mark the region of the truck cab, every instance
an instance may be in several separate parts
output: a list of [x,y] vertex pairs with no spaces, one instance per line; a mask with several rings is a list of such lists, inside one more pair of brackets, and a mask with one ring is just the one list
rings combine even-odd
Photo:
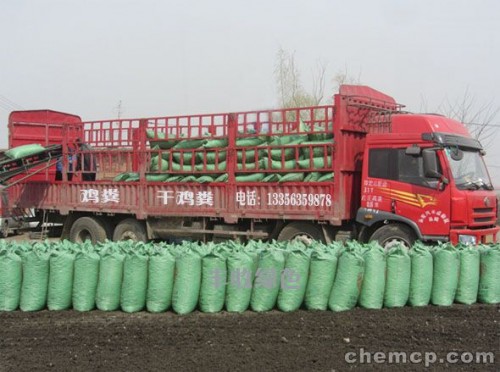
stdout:
[[497,198],[489,175],[483,159],[485,153],[479,141],[471,137],[464,125],[454,120],[438,115],[397,114],[392,117],[391,131],[383,134],[368,134],[366,138],[362,175],[361,196],[361,204],[356,217],[366,240],[378,240],[386,249],[399,242],[409,247],[415,240],[428,241],[451,241],[451,243],[479,244],[496,242],[496,236],[499,230],[496,226],[497,212]]

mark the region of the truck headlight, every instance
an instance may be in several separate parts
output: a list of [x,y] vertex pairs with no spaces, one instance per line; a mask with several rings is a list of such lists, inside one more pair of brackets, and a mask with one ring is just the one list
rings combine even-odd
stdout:
[[476,240],[477,242],[476,236],[470,235],[459,235],[458,238],[459,238],[459,242],[468,245],[476,245]]

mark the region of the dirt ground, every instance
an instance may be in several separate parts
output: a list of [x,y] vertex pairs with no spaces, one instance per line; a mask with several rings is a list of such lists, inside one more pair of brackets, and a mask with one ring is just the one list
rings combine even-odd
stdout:
[[[494,365],[452,364],[454,368],[462,370],[500,371],[500,305],[477,305],[469,306],[456,305],[446,308],[434,307],[373,310],[356,309],[343,313],[301,311],[287,314],[275,311],[261,314],[250,312],[239,314],[230,313],[206,314],[196,312],[182,317],[171,312],[161,314],[109,312],[94,311],[85,313],[70,311],[26,313],[22,312],[0,313],[0,371],[39,370],[128,370],[216,370],[220,371],[255,370],[278,371],[341,371],[353,368],[360,369],[408,370],[423,369],[424,364],[351,364],[346,362],[345,354],[351,351],[350,358],[361,358],[361,349],[369,353],[394,351],[403,352],[436,352],[439,358],[444,358],[447,352],[492,352],[496,353]],[[445,365],[438,362],[433,366],[442,369]]]

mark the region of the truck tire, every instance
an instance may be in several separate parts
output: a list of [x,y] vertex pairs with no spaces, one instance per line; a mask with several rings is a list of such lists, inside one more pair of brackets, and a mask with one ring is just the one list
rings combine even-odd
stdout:
[[94,244],[100,242],[104,242],[108,238],[108,234],[106,228],[104,224],[100,219],[92,217],[79,217],[72,225],[70,231],[69,237],[70,241],[77,243],[81,243],[86,240],[90,240]]
[[114,231],[113,236],[113,241],[131,240],[138,242],[146,242],[148,241],[146,228],[144,222],[132,218],[128,218],[118,223]]
[[394,223],[385,225],[375,231],[370,238],[370,241],[377,241],[386,251],[399,244],[402,244],[405,248],[410,249],[416,239],[415,235],[411,229],[407,226],[400,224],[396,224]]
[[300,241],[308,245],[315,241],[325,242],[325,238],[322,229],[318,226],[314,224],[307,222],[302,222],[296,221],[288,224],[283,228],[278,236],[277,241],[290,241],[295,240]]

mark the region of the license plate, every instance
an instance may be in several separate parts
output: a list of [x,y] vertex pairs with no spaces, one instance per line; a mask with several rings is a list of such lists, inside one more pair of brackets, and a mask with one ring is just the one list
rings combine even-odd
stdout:
[[490,235],[486,235],[484,239],[485,243],[493,243],[494,239],[493,238],[493,234],[488,234]]

